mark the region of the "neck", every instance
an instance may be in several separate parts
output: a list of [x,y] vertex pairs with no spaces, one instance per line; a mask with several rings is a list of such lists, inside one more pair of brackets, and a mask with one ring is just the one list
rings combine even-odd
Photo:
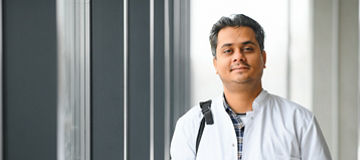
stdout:
[[252,110],[252,104],[256,97],[261,93],[262,89],[262,86],[260,81],[260,84],[255,86],[249,87],[248,86],[246,87],[237,88],[229,87],[229,88],[224,86],[224,92],[226,100],[229,105],[234,112],[239,113],[244,113]]

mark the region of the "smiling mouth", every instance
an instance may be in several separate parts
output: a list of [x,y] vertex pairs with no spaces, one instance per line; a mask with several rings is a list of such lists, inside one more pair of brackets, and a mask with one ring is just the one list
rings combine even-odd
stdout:
[[249,67],[238,67],[230,69],[230,71],[240,71],[249,70]]

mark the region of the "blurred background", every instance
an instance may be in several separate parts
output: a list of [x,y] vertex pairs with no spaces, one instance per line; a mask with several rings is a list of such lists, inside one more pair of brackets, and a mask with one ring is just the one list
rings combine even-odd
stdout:
[[169,159],[169,147],[172,135],[177,119],[193,106],[202,101],[212,98],[222,93],[222,83],[215,73],[208,37],[212,25],[223,16],[242,13],[251,17],[260,23],[265,31],[265,49],[267,53],[267,65],[263,77],[263,86],[265,90],[296,102],[315,113],[331,152],[334,160],[359,160],[359,132],[360,126],[359,91],[360,87],[359,74],[359,0],[279,0],[275,1],[259,0],[105,0],[0,0],[0,41],[0,87],[0,160],[17,160],[21,159],[38,160],[116,160],[120,159],[139,160],[148,159],[152,160]]

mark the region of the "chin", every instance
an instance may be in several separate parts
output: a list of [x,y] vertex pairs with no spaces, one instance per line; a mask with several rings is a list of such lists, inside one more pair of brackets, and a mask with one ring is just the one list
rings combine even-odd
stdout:
[[237,79],[232,81],[239,84],[243,84],[251,82],[251,79],[247,79],[249,78],[245,79]]

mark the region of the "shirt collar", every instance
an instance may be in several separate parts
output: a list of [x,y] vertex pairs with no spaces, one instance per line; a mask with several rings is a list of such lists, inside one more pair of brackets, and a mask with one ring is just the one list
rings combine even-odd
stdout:
[[223,96],[223,107],[224,105],[226,112],[227,110],[227,113],[233,116],[233,115],[237,115],[235,113],[228,104],[226,100],[224,93]]
[[239,115],[235,113],[230,107],[226,101],[224,94],[223,96],[223,105],[225,109],[226,113],[227,112],[231,119],[234,125],[235,124],[242,124],[242,120],[241,120],[240,116],[237,116]]

